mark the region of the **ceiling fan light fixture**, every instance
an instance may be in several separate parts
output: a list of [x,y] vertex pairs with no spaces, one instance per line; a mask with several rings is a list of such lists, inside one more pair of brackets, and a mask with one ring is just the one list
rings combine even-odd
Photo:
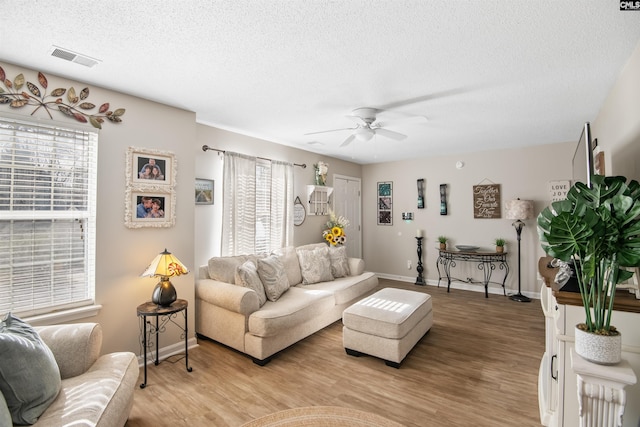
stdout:
[[356,130],[355,133],[356,138],[360,141],[368,141],[372,139],[375,133],[375,131],[369,128],[365,127]]

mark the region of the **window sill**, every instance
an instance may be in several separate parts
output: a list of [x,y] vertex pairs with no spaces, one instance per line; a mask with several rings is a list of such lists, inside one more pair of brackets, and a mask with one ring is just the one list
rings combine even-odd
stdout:
[[102,305],[88,305],[90,306],[86,306],[40,315],[22,319],[33,326],[40,326],[63,323],[96,316],[102,308]]

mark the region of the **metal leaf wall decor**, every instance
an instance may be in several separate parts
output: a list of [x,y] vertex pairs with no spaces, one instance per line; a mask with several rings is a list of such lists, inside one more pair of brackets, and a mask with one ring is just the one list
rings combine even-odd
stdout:
[[[104,103],[99,106],[97,113],[88,111],[95,109],[96,105],[85,100],[89,97],[89,88],[83,88],[78,95],[74,88],[57,88],[47,95],[48,81],[43,73],[38,72],[38,82],[40,86],[25,80],[22,73],[18,74],[13,80],[7,79],[4,69],[0,66],[0,104],[8,104],[12,108],[21,108],[27,106],[36,106],[31,115],[41,108],[45,110],[51,119],[53,119],[50,110],[55,109],[81,123],[90,123],[94,128],[102,129],[101,125],[106,119],[114,123],[120,123],[126,110],[121,107],[111,112],[109,103]],[[28,92],[22,90],[25,85]],[[66,100],[62,97],[66,94]]]

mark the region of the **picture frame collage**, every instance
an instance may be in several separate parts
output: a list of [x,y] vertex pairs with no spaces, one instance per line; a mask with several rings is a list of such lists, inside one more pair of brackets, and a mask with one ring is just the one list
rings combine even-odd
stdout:
[[172,227],[175,223],[175,212],[176,202],[175,189],[177,166],[175,156],[172,152],[145,148],[129,147],[127,151],[125,172],[127,187],[125,193],[125,225],[129,228],[158,227]]

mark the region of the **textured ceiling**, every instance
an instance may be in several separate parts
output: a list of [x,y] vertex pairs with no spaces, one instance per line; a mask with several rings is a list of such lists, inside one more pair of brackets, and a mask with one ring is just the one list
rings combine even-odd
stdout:
[[[564,0],[404,1],[400,0],[336,1],[141,0],[104,2],[80,0],[0,0],[3,24],[0,28],[0,60],[138,96],[196,112],[198,122],[279,143],[364,164],[463,152],[572,141],[577,139],[583,122],[593,119],[640,39],[640,12],[620,11],[618,0]],[[346,117],[355,107],[379,107],[379,121],[392,123],[387,129],[409,135],[400,142],[378,135],[368,142],[355,140],[348,146],[340,147],[350,131],[304,135],[321,130],[354,127],[354,121]],[[91,68],[50,56],[54,45],[101,60]],[[426,122],[396,121],[408,115],[428,117]]]

